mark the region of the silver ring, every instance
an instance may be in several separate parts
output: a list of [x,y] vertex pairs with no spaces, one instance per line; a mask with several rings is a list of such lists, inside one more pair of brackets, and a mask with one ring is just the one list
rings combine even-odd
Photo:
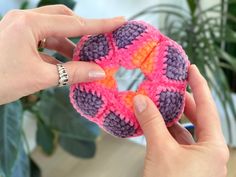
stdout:
[[69,78],[65,68],[62,64],[57,64],[58,74],[59,74],[58,87],[60,87],[68,85]]
[[38,42],[38,48],[40,49],[45,47],[46,42],[46,38],[43,39]]

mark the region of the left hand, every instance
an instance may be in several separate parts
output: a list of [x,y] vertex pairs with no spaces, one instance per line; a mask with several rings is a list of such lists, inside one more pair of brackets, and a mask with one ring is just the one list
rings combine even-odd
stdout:
[[[114,30],[125,22],[124,18],[120,17],[111,19],[86,19],[78,16],[66,6],[60,5],[53,5],[27,10],[13,10],[7,13],[0,22],[0,84],[0,105],[6,103],[10,102],[43,89],[58,85],[58,74],[56,64],[60,62],[54,58],[39,52],[38,51],[38,42],[46,37],[47,40],[44,48],[55,50],[67,57],[71,59],[73,52],[74,44],[68,40],[68,37],[74,37],[89,34],[95,34],[109,32]],[[100,79],[106,76],[104,72],[97,64],[85,62],[75,62],[71,61],[63,64],[69,76],[69,84],[80,82],[86,82]]]

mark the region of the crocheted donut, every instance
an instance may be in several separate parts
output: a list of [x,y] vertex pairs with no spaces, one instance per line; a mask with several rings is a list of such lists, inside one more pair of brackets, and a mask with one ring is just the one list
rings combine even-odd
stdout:
[[[181,46],[174,41],[165,36],[152,26],[142,21],[129,21],[121,27],[110,33],[95,35],[88,35],[81,38],[75,49],[73,59],[75,61],[79,61],[94,62],[102,67],[106,73],[106,78],[100,81],[85,83],[81,83],[75,84],[70,87],[70,99],[73,106],[81,115],[97,124],[107,132],[115,136],[123,138],[138,136],[143,134],[142,130],[134,114],[133,107],[133,97],[138,94],[144,94],[151,98],[158,108],[163,117],[165,122],[168,127],[174,124],[180,117],[183,112],[188,73],[189,61]],[[145,80],[141,83],[136,91],[119,91],[114,76],[120,66],[130,69],[139,68],[145,76]]]

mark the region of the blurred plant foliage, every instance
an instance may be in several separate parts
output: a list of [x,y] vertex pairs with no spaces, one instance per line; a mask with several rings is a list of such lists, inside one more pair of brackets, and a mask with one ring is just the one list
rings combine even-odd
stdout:
[[[61,146],[67,152],[77,157],[84,158],[90,158],[94,156],[96,151],[96,139],[100,134],[100,130],[98,126],[79,115],[72,107],[69,100],[69,90],[68,86],[63,88],[53,88],[30,95],[12,103],[0,106],[0,144],[2,145],[0,148],[0,177],[37,177],[41,176],[40,170],[35,162],[28,156],[23,144],[27,144],[25,136],[22,127],[23,115],[26,110],[32,113],[36,119],[37,123],[36,142],[46,154],[51,155],[57,146]],[[38,7],[40,6],[52,4],[63,4],[72,9],[75,7],[76,3],[72,0],[42,0],[38,3]],[[24,1],[19,8],[23,9],[27,9],[29,5],[28,1]],[[67,59],[59,54],[57,53],[53,56],[62,61],[67,61]],[[73,41],[77,42],[80,38],[74,38]]]
[[[236,17],[227,11],[227,7],[236,4],[236,0],[231,0],[227,1],[223,0],[220,3],[207,8],[203,9],[199,0],[186,0],[187,9],[176,4],[162,4],[154,5],[145,9],[134,15],[131,19],[143,18],[148,17],[153,19],[158,18],[157,15],[164,15],[164,21],[159,30],[182,45],[188,56],[192,64],[196,64],[208,82],[213,91],[217,96],[220,101],[222,107],[227,121],[229,133],[229,141],[232,142],[232,134],[234,130],[231,129],[230,121],[230,116],[236,119],[236,115],[235,106],[232,99],[232,90],[230,89],[225,70],[236,73],[236,54],[228,53],[225,47],[226,43],[234,44],[235,48],[236,40],[236,33],[235,29]],[[228,20],[231,24],[229,25]]]

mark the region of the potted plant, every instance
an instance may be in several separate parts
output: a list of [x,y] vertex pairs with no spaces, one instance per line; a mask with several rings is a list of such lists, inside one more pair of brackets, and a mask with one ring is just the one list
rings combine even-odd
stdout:
[[[186,0],[187,9],[175,4],[158,4],[144,9],[138,13],[131,17],[131,19],[145,18],[152,19],[153,23],[157,21],[157,16],[164,15],[164,19],[162,23],[159,27],[160,31],[181,44],[186,52],[192,64],[196,64],[199,69],[208,82],[211,89],[221,115],[223,128],[228,144],[231,145],[236,146],[236,137],[235,133],[236,123],[236,109],[234,100],[232,94],[232,90],[228,81],[226,71],[236,72],[236,57],[235,48],[232,52],[232,44],[235,47],[236,39],[235,25],[236,21],[236,16],[229,11],[234,4],[235,7],[236,1],[232,0],[227,1],[223,0],[220,3],[204,9],[203,8],[200,0]],[[229,45],[231,45],[231,50],[229,50]]]

